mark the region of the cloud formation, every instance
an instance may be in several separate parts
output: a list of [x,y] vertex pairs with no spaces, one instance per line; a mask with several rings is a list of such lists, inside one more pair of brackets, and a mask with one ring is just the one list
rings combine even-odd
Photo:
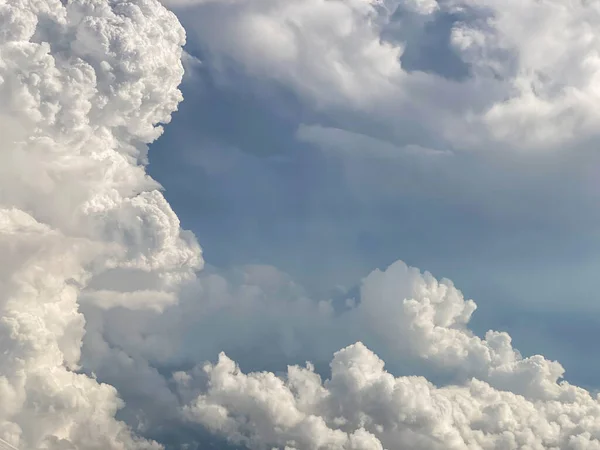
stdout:
[[[469,331],[469,322],[476,306],[447,280],[439,280],[399,261],[382,271],[376,270],[363,279],[358,293],[323,302],[312,301],[287,277],[271,267],[250,267],[229,278],[214,274],[201,275],[193,293],[183,296],[181,306],[168,308],[161,317],[124,311],[85,313],[90,320],[86,342],[90,367],[130,396],[128,415],[149,430],[161,426],[171,429],[193,424],[249,448],[416,448],[509,448],[572,449],[595,448],[599,443],[600,403],[590,392],[563,381],[564,367],[539,355],[524,357],[513,347],[509,334],[490,330],[482,339]],[[318,367],[335,352],[328,381],[321,381],[327,371],[291,366],[285,376],[278,372],[254,372],[246,375],[223,353],[216,364],[200,364],[190,370],[156,370],[214,358],[221,348],[238,356],[245,367],[283,369],[287,361],[313,360]],[[383,371],[383,362],[363,342],[385,354],[392,372]],[[391,375],[397,373],[428,375],[436,384],[423,377]]]
[[[217,363],[204,366],[203,372],[208,388],[184,409],[186,417],[251,448],[318,449],[322,448],[374,450],[402,448],[419,449],[573,449],[594,449],[599,447],[599,405],[597,400],[581,389],[562,387],[559,394],[545,400],[518,395],[512,392],[495,389],[487,383],[474,379],[462,386],[436,387],[422,377],[395,377],[384,370],[384,362],[360,342],[336,352],[331,363],[331,378],[323,382],[309,363],[306,368],[290,366],[284,379],[267,372],[245,374],[222,352]],[[179,373],[178,382],[185,386],[190,383],[190,377]]]
[[[410,448],[557,449],[578,450],[600,448],[600,404],[589,392],[562,381],[563,366],[541,356],[523,357],[512,345],[509,334],[491,331],[481,338],[468,329],[475,306],[448,280],[440,280],[400,262],[366,276],[356,297],[319,301],[309,298],[295,282],[273,267],[253,266],[236,273],[195,275],[204,263],[196,237],[184,230],[157,185],[145,172],[147,145],[156,139],[181,100],[183,30],[174,15],[154,0],[0,0],[0,445],[29,449],[158,449],[162,446],[148,437],[189,427],[208,430],[249,447],[375,449]],[[191,9],[190,17],[201,18],[194,29],[215,64],[235,64],[254,77],[287,85],[320,110],[335,113],[344,110],[370,115],[388,126],[396,120],[418,123],[450,147],[504,144],[521,148],[557,147],[596,136],[595,58],[597,8],[582,1],[566,8],[557,2],[304,0],[198,1],[172,5]],[[466,15],[452,27],[451,45],[472,72],[466,80],[451,80],[434,73],[409,71],[400,63],[405,45],[384,37],[399,13],[417,15],[421,23],[458,10]],[[245,374],[223,353],[216,364],[200,365],[223,350],[247,357],[246,363],[265,367],[304,357],[320,363],[335,352],[329,380],[323,381],[313,368],[290,367],[285,378],[269,372]],[[437,377],[439,387],[420,377],[395,377],[366,345],[385,355],[392,366]],[[307,140],[338,141],[346,135],[321,127],[305,127],[298,132]],[[533,17],[563,32],[564,45],[548,46],[549,35],[529,26]],[[449,152],[416,143],[404,151],[444,158]],[[382,145],[377,156],[386,159],[399,147]]]
[[115,389],[79,372],[79,360],[86,321],[79,310],[78,300],[104,304],[140,307],[135,291],[145,290],[153,300],[149,306],[160,308],[171,301],[179,283],[191,278],[203,262],[195,237],[180,230],[179,221],[159,191],[160,186],[145,174],[146,146],[161,134],[160,122],[168,122],[182,96],[177,88],[184,71],[180,61],[185,35],[175,16],[155,1],[56,0],[0,2],[0,223],[0,438],[19,449],[110,449],[159,448],[158,444],[135,437],[126,425],[113,417],[122,404]]
[[[290,1],[254,0],[249,2],[200,0],[164,0],[178,11],[194,40],[223,76],[230,67],[241,69],[254,78],[287,86],[313,106],[336,116],[352,112],[398,131],[397,140],[406,139],[412,127],[422,127],[421,141],[431,133],[447,147],[456,149],[545,151],[566,146],[580,146],[597,137],[598,115],[598,60],[595,50],[598,45],[597,27],[600,22],[600,12],[593,2],[578,1],[567,4],[560,1],[440,0],[436,1],[300,0]],[[431,31],[427,24],[444,20],[452,22],[446,49],[468,69],[468,75],[458,81],[430,71],[408,70],[401,61],[407,47],[424,40]]]
[[517,449],[600,449],[600,402],[587,391],[560,380],[563,367],[540,356],[524,358],[513,348],[508,334],[490,331],[483,340],[471,334],[466,326],[475,306],[472,301],[465,301],[448,280],[438,282],[432,277],[398,262],[383,272],[375,271],[363,281],[359,305],[346,314],[359,316],[360,330],[370,329],[368,335],[379,334],[393,349],[393,359],[401,361],[416,357],[434,365],[437,371],[451,371],[459,383],[437,387],[422,377],[396,377],[384,370],[384,362],[360,342],[336,352],[330,366],[332,375],[324,382],[310,363],[306,367],[290,366],[284,376],[268,372],[245,373],[222,352],[217,363],[200,366],[190,372],[175,373],[174,378],[184,398],[192,398],[182,411],[186,418],[249,448],[332,449]]

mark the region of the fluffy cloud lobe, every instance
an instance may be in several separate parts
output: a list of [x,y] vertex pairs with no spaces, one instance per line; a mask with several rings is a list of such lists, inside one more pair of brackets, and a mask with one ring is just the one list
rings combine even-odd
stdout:
[[114,388],[79,372],[78,365],[85,323],[77,301],[141,306],[135,292],[145,290],[154,308],[163,308],[182,281],[190,278],[203,261],[195,238],[180,230],[177,218],[158,190],[159,185],[145,175],[146,145],[160,134],[159,122],[167,122],[182,96],[177,88],[183,72],[180,60],[185,34],[174,16],[155,1],[85,0],[9,0],[0,2],[0,245],[0,435],[5,444],[25,449],[114,449],[159,448],[158,444],[134,437],[127,426],[113,417],[122,404]]
[[427,273],[422,274],[398,261],[384,272],[374,271],[363,283],[360,305],[347,314],[360,316],[363,325],[372,320],[369,334],[380,332],[395,349],[394,357],[405,361],[412,355],[428,361],[439,370],[452,372],[458,382],[437,387],[421,376],[396,377],[384,369],[384,362],[360,341],[335,353],[332,361],[330,378],[323,381],[310,363],[305,367],[289,366],[286,375],[278,376],[269,372],[243,373],[234,361],[221,352],[217,363],[199,366],[190,373],[177,373],[173,376],[185,398],[192,398],[182,412],[187,420],[201,424],[235,442],[253,449],[274,448],[303,449],[461,449],[557,449],[572,450],[600,448],[600,402],[587,391],[560,380],[563,370],[559,364],[537,356],[523,358],[512,346],[506,333],[489,332],[484,339],[472,335],[465,326],[474,307],[448,281],[438,282]]
[[331,378],[323,382],[310,365],[305,368],[295,366],[289,367],[284,380],[271,373],[243,374],[231,359],[221,353],[217,364],[204,366],[209,385],[209,389],[185,409],[186,417],[227,435],[232,441],[244,443],[252,448],[341,449],[371,450],[408,448],[413,449],[598,449],[598,401],[582,390],[564,391],[561,397],[540,401],[493,388],[490,384],[474,379],[463,386],[436,387],[422,377],[396,377],[385,371],[383,361],[360,342],[336,352],[331,363]]

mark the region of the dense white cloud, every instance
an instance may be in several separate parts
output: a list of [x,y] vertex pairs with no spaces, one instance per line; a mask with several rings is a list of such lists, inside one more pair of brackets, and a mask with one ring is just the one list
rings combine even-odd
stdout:
[[[384,362],[360,342],[336,352],[331,363],[331,378],[323,382],[310,365],[306,367],[290,366],[284,379],[267,372],[245,374],[224,354],[220,354],[218,363],[205,365],[199,376],[209,387],[184,409],[186,417],[251,448],[318,449],[322,448],[368,450],[409,448],[414,449],[592,449],[600,448],[600,404],[586,392],[565,386],[559,388],[565,394],[545,401],[495,389],[485,382],[474,379],[461,386],[436,387],[421,377],[395,377],[384,370]],[[185,389],[195,380],[187,374],[177,374],[177,380]]]
[[[80,294],[101,304],[159,308],[170,302],[178,284],[192,277],[203,261],[195,238],[180,230],[179,221],[158,190],[158,184],[145,175],[146,145],[160,135],[159,122],[168,122],[182,96],[177,88],[184,71],[180,61],[185,35],[174,15],[156,1],[56,0],[0,0],[0,287],[0,438],[21,449],[110,449],[159,448],[158,444],[134,437],[126,425],[113,417],[122,404],[114,388],[78,372],[85,321],[78,304]],[[143,292],[151,301],[137,299]]]
[[[151,430],[167,418],[177,422],[180,401],[184,401],[183,419],[204,426],[232,441],[244,443],[252,448],[354,448],[478,448],[495,449],[512,448],[563,449],[595,448],[600,442],[600,403],[587,391],[562,381],[563,366],[538,355],[525,358],[513,347],[509,334],[489,330],[483,339],[469,331],[469,321],[476,306],[447,280],[439,280],[399,261],[383,271],[375,270],[362,281],[358,295],[341,302],[316,302],[306,298],[300,287],[271,267],[251,267],[229,278],[213,274],[202,275],[194,292],[184,296],[180,307],[167,309],[162,317],[125,311],[90,312],[85,364],[132,396],[130,416]],[[419,377],[396,378],[383,370],[383,363],[360,343],[337,353],[332,364],[332,379],[324,383],[313,371],[293,367],[282,380],[273,373],[242,374],[231,360],[222,355],[216,365],[198,365],[194,370],[175,372],[171,381],[162,377],[153,367],[174,367],[208,359],[222,348],[242,359],[242,366],[284,368],[285,361],[309,359],[320,365],[336,350],[359,340],[377,347],[389,361],[393,371],[427,374],[452,383],[439,388]],[[160,404],[160,415],[149,403]]]
[[[341,303],[311,300],[291,279],[270,266],[253,266],[231,276],[208,274],[194,278],[204,261],[194,235],[180,229],[179,220],[145,170],[147,144],[156,139],[180,100],[184,32],[173,15],[154,0],[0,0],[0,440],[21,449],[159,449],[158,443],[137,437],[115,414],[123,405],[117,391],[131,401],[121,416],[139,432],[151,434],[162,426],[198,424],[250,447],[381,449],[385,448],[600,449],[599,404],[588,392],[561,381],[563,367],[540,356],[522,358],[506,333],[490,331],[481,339],[467,328],[476,306],[447,280],[440,281],[401,262],[368,275],[361,284],[359,297]],[[198,1],[184,2],[200,19],[195,30],[215,62],[240,64],[255,77],[283,83],[325,111],[349,108],[387,123],[412,118],[452,146],[502,142],[533,147],[550,142],[552,146],[593,137],[597,125],[594,46],[597,9],[589,3],[523,2],[312,0]],[[404,46],[381,39],[397,7],[419,16],[425,22],[441,12],[469,9],[465,21],[454,26],[451,44],[473,70],[463,82],[404,69],[399,60]],[[365,346],[359,343],[335,353],[330,381],[322,382],[311,368],[290,367],[286,380],[269,373],[244,375],[223,355],[217,364],[184,371],[225,349],[260,367],[302,357],[320,363],[335,351],[358,340],[376,348],[397,368],[403,366],[452,380],[457,386],[436,387],[422,378],[394,378]],[[341,135],[317,126],[299,130],[305,139],[338,141]],[[549,31],[530,26],[533,18],[562,31],[563,45],[549,45]],[[449,155],[414,144],[402,149],[436,158]],[[397,146],[380,147],[379,157],[388,158]]]
[[482,339],[472,334],[466,326],[475,307],[473,301],[466,301],[449,280],[436,281],[432,276],[397,262],[384,271],[375,271],[363,280],[358,304],[337,318],[331,318],[331,327],[337,319],[345,324],[341,329],[354,326],[347,338],[380,336],[386,344],[389,358],[401,365],[412,358],[422,359],[433,365],[436,372],[453,372],[455,383],[439,388],[422,377],[396,377],[384,370],[384,362],[360,342],[336,352],[331,363],[331,377],[323,382],[310,363],[306,368],[291,365],[284,376],[268,372],[245,373],[222,352],[217,363],[201,365],[188,372],[176,372],[173,377],[182,398],[189,400],[182,412],[186,420],[202,425],[234,442],[253,448],[336,449],[471,449],[600,449],[600,402],[587,391],[560,380],[563,370],[559,364],[537,356],[524,358],[513,348],[508,334],[491,331]]

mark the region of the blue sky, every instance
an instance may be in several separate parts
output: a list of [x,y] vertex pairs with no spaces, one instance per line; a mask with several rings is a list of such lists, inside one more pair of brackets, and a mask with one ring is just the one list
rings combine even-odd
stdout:
[[[188,52],[202,61],[191,65],[182,88],[185,100],[159,140],[151,146],[149,173],[165,187],[165,195],[185,226],[196,233],[208,264],[222,268],[258,263],[272,265],[287,273],[316,298],[335,296],[354,287],[372,269],[385,267],[398,259],[454,281],[467,297],[475,299],[479,306],[472,323],[478,334],[494,328],[508,331],[524,354],[541,353],[566,365],[568,379],[596,389],[600,366],[588,355],[600,333],[595,276],[598,270],[597,189],[585,178],[586,168],[597,167],[597,152],[529,154],[490,155],[483,152],[443,155],[408,155],[399,148],[406,142],[435,147],[446,145],[402,117],[391,125],[360,111],[324,111],[282,83],[251,75],[234,62],[224,70],[217,56],[211,55],[211,44],[194,33],[194,17],[179,16],[188,30]],[[406,70],[432,72],[449,79],[463,79],[470,69],[449,47],[450,28],[461,16],[440,13],[412,36],[401,60]],[[412,18],[398,10],[387,35],[398,41]],[[332,133],[329,127],[344,130]]]

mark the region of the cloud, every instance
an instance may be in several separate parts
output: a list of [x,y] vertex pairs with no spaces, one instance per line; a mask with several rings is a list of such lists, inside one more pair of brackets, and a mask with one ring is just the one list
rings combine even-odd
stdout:
[[[260,1],[246,2],[233,1],[221,2],[205,0],[183,3],[185,9],[198,8],[196,16],[201,20],[188,30],[194,35],[198,33],[203,43],[208,43],[208,36],[220,36],[207,50],[219,57],[230,58],[242,64],[250,73],[284,83],[289,83],[316,103],[324,104],[350,101],[359,105],[385,94],[388,86],[401,71],[398,61],[400,50],[389,44],[380,41],[376,26],[380,18],[378,11],[384,12],[379,3],[360,0],[326,2],[318,0],[287,2]],[[181,4],[176,1],[165,3],[176,8]],[[206,13],[211,20],[201,19]]]
[[360,341],[335,353],[330,365],[331,375],[325,382],[310,363],[305,367],[289,366],[286,374],[267,372],[245,373],[222,352],[217,363],[201,365],[188,372],[176,372],[173,378],[183,399],[189,401],[182,411],[184,419],[205,427],[235,443],[252,448],[295,448],[380,449],[384,448],[445,449],[489,448],[590,449],[600,445],[600,402],[588,392],[561,380],[563,369],[559,364],[537,356],[524,358],[513,348],[508,334],[489,331],[484,340],[472,334],[466,326],[475,307],[473,301],[465,301],[449,280],[436,281],[432,276],[397,262],[384,271],[374,271],[363,281],[357,306],[332,321],[352,318],[354,326],[347,338],[379,336],[391,360],[403,363],[415,357],[433,365],[436,372],[451,371],[455,381],[438,387],[425,378],[416,376],[397,377],[384,370],[384,362]]
[[[416,448],[442,448],[448,444],[460,449],[476,443],[485,448],[518,448],[517,443],[535,448],[579,448],[573,442],[597,445],[598,402],[589,392],[563,381],[564,367],[539,355],[524,357],[513,347],[509,334],[490,330],[482,339],[471,332],[468,326],[476,306],[447,280],[439,280],[399,261],[382,271],[376,270],[364,278],[357,293],[321,302],[307,298],[301,287],[272,267],[253,266],[229,275],[203,274],[192,292],[183,295],[181,304],[158,316],[151,312],[85,310],[89,320],[84,349],[84,365],[115,385],[127,396],[127,416],[147,430],[159,428],[178,430],[193,422],[233,442],[256,448],[289,446],[300,449],[317,448],[327,442],[336,448],[353,448],[357,444],[394,449],[400,443]],[[216,365],[186,366],[212,358],[222,349],[253,370],[280,370],[290,361],[312,360],[319,371],[290,368],[287,377],[264,371],[245,375],[223,354]],[[331,379],[321,384],[322,364],[336,351],[358,341],[365,342],[336,353],[331,368]],[[383,372],[383,362],[364,346],[374,347],[390,361],[391,373]],[[395,400],[392,394],[402,387],[407,391]],[[412,376],[396,378],[390,374],[399,372]]]
[[0,3],[0,195],[0,407],[0,438],[19,449],[109,449],[160,448],[157,443],[138,438],[114,415],[123,405],[114,388],[80,372],[79,362],[86,321],[77,304],[81,294],[115,305],[142,307],[141,291],[152,300],[147,307],[165,306],[183,281],[192,279],[202,264],[201,251],[194,237],[180,229],[179,221],[159,191],[160,186],[144,173],[147,145],[162,133],[158,124],[168,122],[182,96],[177,88],[183,74],[180,59],[185,36],[174,15],[154,1],[21,1]]
[[[340,178],[330,183],[351,194],[356,205],[384,212],[400,208],[402,202],[410,202],[411,207],[404,209],[402,216],[413,214],[417,216],[428,210],[436,216],[434,220],[448,221],[451,214],[464,214],[463,224],[480,220],[484,221],[487,233],[494,232],[496,240],[516,237],[515,233],[534,229],[537,236],[527,233],[530,241],[539,238],[540,229],[558,236],[572,235],[575,229],[594,229],[598,219],[594,206],[598,196],[589,168],[598,165],[598,155],[590,149],[576,155],[566,153],[546,155],[542,164],[537,154],[522,155],[518,158],[510,153],[469,154],[414,145],[397,145],[391,141],[344,129],[314,125],[300,125],[295,136],[301,141],[310,144],[327,158],[326,164],[340,169]],[[440,226],[435,233],[441,236],[447,235],[449,226]],[[485,245],[494,246],[498,243],[490,242]],[[400,216],[401,221],[411,220]]]
[[[385,126],[400,141],[410,136],[411,143],[428,147],[427,140],[460,150],[499,151],[513,150],[537,152],[584,146],[597,137],[598,116],[596,31],[600,15],[592,2],[577,2],[567,7],[559,1],[539,2],[529,0],[521,2],[454,0],[427,1],[305,0],[287,1],[255,0],[247,2],[201,0],[184,2],[165,2],[177,10],[196,47],[206,54],[222,78],[232,71],[243,71],[251,78],[284,85],[296,92],[307,104],[340,120],[350,112]],[[469,70],[459,81],[428,70],[407,70],[417,66],[413,52],[406,68],[401,61],[408,47],[417,47],[434,32],[428,24],[437,21],[451,21],[447,41],[439,43],[442,54],[450,53]]]
[[[598,402],[585,391],[562,386],[560,394],[543,401],[492,388],[488,383],[473,379],[462,386],[436,387],[422,377],[395,377],[384,370],[384,362],[360,342],[336,352],[331,363],[331,377],[323,382],[309,363],[306,368],[289,366],[285,377],[280,378],[266,372],[245,374],[222,352],[217,363],[204,366],[202,376],[207,384],[206,391],[198,396],[184,411],[186,417],[251,448],[313,449],[318,448],[375,450],[387,448],[436,449],[498,448],[589,449],[598,448]],[[178,381],[184,386],[190,383],[189,377],[179,374]]]
[[[479,338],[468,327],[475,306],[448,280],[440,280],[400,262],[369,274],[360,284],[359,295],[313,300],[293,279],[273,267],[257,265],[225,273],[195,274],[203,265],[202,252],[193,234],[185,231],[155,182],[146,173],[147,145],[156,139],[183,97],[177,88],[183,76],[182,49],[186,36],[173,14],[153,0],[21,0],[0,3],[0,391],[0,440],[21,449],[161,449],[153,439],[201,426],[248,446],[388,448],[396,441],[423,448],[470,443],[489,448],[591,448],[598,445],[597,402],[588,392],[561,381],[563,366],[539,356],[524,357],[513,347],[509,334],[491,331]],[[392,161],[398,148],[413,165],[415,153],[433,160],[448,158],[447,148],[463,145],[461,132],[471,130],[475,142],[520,144],[523,130],[507,137],[502,127],[521,121],[524,110],[534,133],[523,141],[526,148],[550,138],[554,146],[592,137],[594,121],[562,121],[567,109],[577,118],[587,110],[580,94],[594,89],[582,66],[575,64],[556,89],[541,75],[542,91],[521,88],[529,73],[567,63],[559,58],[548,63],[535,59],[536,45],[522,21],[513,26],[514,14],[541,14],[547,24],[574,28],[571,14],[555,5],[484,3],[485,8],[465,2],[266,1],[205,1],[190,3],[190,18],[202,17],[194,31],[208,51],[208,64],[242,68],[252,76],[290,87],[318,109],[334,116],[342,111],[371,115],[385,125],[396,119],[419,125],[444,146],[366,139],[360,142],[376,147],[377,159]],[[439,74],[405,70],[400,61],[404,46],[381,37],[399,8],[427,18],[460,8],[478,12],[453,27],[452,45],[472,68],[472,77],[464,81],[444,79]],[[223,350],[257,370],[307,358],[319,365],[340,348],[331,365],[331,378],[323,383],[314,369],[291,368],[286,380],[269,373],[245,375],[224,355],[216,365],[197,365]],[[339,143],[356,141],[363,135],[311,124],[298,132],[303,139],[339,150]],[[365,344],[386,357],[392,370],[426,374],[439,388],[421,378],[394,378]],[[584,55],[591,47],[585,33],[573,28],[572,43]],[[591,21],[595,17],[582,2],[574,17]],[[235,162],[214,158],[210,170],[217,173]],[[522,39],[534,48],[523,61],[518,59]]]
[[341,151],[352,152],[351,155],[380,160],[384,159],[403,159],[406,164],[408,158],[449,156],[453,154],[451,151],[425,148],[417,145],[408,145],[404,147],[396,146],[388,142],[382,141],[356,132],[317,125],[306,125],[302,124],[298,129],[297,136],[299,140],[309,142],[333,151]]

